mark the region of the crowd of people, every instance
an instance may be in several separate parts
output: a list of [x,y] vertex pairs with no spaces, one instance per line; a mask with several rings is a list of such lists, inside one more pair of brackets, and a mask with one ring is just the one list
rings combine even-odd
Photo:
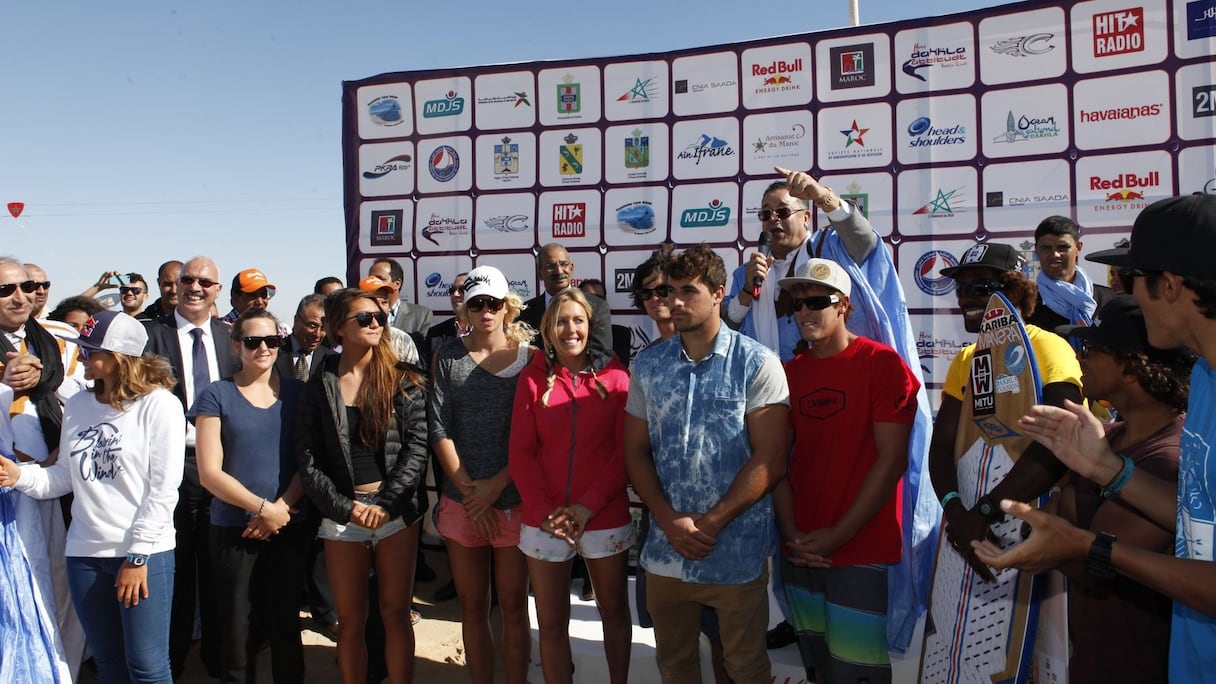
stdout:
[[[906,649],[925,600],[936,534],[983,581],[1015,568],[1068,575],[1072,681],[1202,681],[1216,671],[1207,647],[1216,642],[1215,505],[1208,487],[1216,333],[1216,277],[1206,247],[1216,247],[1216,197],[1190,196],[1157,202],[1139,216],[1129,245],[1089,256],[1112,267],[1111,291],[1077,268],[1083,244],[1075,222],[1050,216],[1036,228],[1037,279],[1011,245],[977,242],[949,269],[966,330],[978,334],[995,293],[1018,310],[1042,382],[1041,402],[1019,424],[1034,441],[993,488],[963,495],[955,443],[967,419],[974,344],[952,361],[935,419],[930,411],[908,311],[890,254],[861,211],[807,174],[777,168],[782,178],[764,190],[759,215],[769,248],[752,252],[729,278],[722,258],[706,245],[658,249],[635,270],[631,297],[656,334],[633,355],[626,330],[613,325],[601,282],[576,280],[570,254],[558,243],[541,247],[535,267],[544,291],[524,302],[489,261],[454,278],[451,318],[436,324],[430,309],[401,300],[401,265],[381,258],[355,283],[325,277],[299,302],[289,327],[266,310],[277,289],[260,269],[242,269],[228,284],[209,257],[163,263],[157,272],[158,300],[141,274],[106,271],[90,289],[46,309],[51,282],[40,267],[0,257],[0,524],[0,673],[6,681],[74,682],[88,659],[102,682],[170,682],[191,666],[225,682],[252,681],[260,649],[268,643],[274,681],[307,681],[298,616],[302,600],[335,640],[342,682],[414,680],[414,579],[429,571],[420,553],[424,515],[430,515],[448,553],[470,680],[488,684],[499,667],[513,684],[525,682],[531,653],[527,595],[534,594],[544,681],[576,682],[570,636],[571,578],[581,572],[599,611],[609,681],[630,678],[633,618],[654,629],[658,669],[664,682],[701,682],[700,636],[708,637],[716,682],[769,683],[773,634],[791,633],[811,682],[892,681],[890,651]],[[996,545],[990,529],[1009,515],[1027,520],[1025,540]],[[630,555],[638,549],[637,605],[629,604]],[[105,309],[93,297],[116,286],[120,310]],[[770,591],[785,623],[769,633]],[[227,284],[232,309],[221,316],[216,302]],[[631,494],[644,506],[639,527],[630,512]],[[494,604],[502,621],[499,644],[490,623]],[[812,227],[812,204],[829,224]],[[1101,627],[1121,624],[1113,641]]]

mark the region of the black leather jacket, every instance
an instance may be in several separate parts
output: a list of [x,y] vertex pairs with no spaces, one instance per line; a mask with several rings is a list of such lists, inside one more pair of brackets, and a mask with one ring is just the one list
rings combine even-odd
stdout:
[[[310,499],[324,517],[343,524],[349,523],[353,506],[354,488],[346,414],[338,383],[337,366],[340,356],[334,354],[325,360],[322,371],[308,380],[294,421],[298,467],[306,491]],[[425,512],[425,484],[428,459],[427,442],[426,394],[423,388],[411,386],[393,399],[394,420],[389,424],[384,447],[385,479],[381,487],[378,504],[393,518],[400,517],[408,524],[416,523]]]

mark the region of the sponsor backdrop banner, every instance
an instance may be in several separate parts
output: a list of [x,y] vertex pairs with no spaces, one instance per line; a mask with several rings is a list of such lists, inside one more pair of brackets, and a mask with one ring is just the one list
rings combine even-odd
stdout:
[[[953,283],[937,274],[975,240],[1001,240],[1021,247],[1034,270],[1033,229],[1048,214],[1071,215],[1083,228],[1084,253],[1106,248],[1127,235],[1136,214],[1151,201],[1180,193],[1216,192],[1216,0],[1103,0],[1087,2],[1025,2],[964,14],[656,54],[392,73],[343,84],[343,148],[348,277],[364,274],[371,259],[396,258],[407,272],[402,297],[448,313],[448,288],[455,274],[480,263],[498,266],[525,300],[538,292],[532,256],[543,243],[560,242],[571,252],[576,280],[595,277],[605,281],[615,321],[633,327],[635,351],[649,341],[651,329],[628,300],[633,268],[661,243],[711,243],[733,269],[759,236],[758,205],[774,165],[808,171],[860,206],[893,253],[918,332],[926,381],[939,389],[950,358],[968,339],[954,310]],[[1105,269],[1084,263],[1097,282],[1106,282]]]

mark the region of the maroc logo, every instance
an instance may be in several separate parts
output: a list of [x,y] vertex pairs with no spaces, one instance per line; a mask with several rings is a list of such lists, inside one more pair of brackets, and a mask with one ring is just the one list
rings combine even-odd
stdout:
[[642,129],[633,129],[631,136],[624,139],[624,163],[626,168],[637,169],[648,168],[650,163],[649,135],[644,135]]
[[581,84],[574,81],[574,77],[570,74],[566,74],[563,78],[563,82],[556,85],[557,99],[557,110],[559,114],[573,114],[581,112]]
[[576,144],[578,137],[572,133],[564,137],[564,144],[559,146],[559,171],[560,175],[580,175],[583,171],[583,144]]
[[952,217],[961,210],[951,203],[957,203],[962,201],[962,188],[957,188],[950,191],[938,189],[936,196],[920,208],[913,212],[914,215],[924,215],[933,218],[941,218]]
[[653,84],[655,79],[653,77],[645,79],[637,78],[634,85],[627,91],[617,98],[617,102],[642,103],[648,103],[657,93],[657,85]]
[[501,232],[519,232],[529,230],[528,219],[527,215],[500,215],[490,217],[483,220],[483,224],[488,228]]
[[1024,36],[1015,37],[999,40],[990,46],[990,50],[995,53],[1016,57],[1024,57],[1040,55],[1054,50],[1055,46],[1051,42],[1055,35],[1051,33],[1037,33]]
[[390,95],[376,98],[367,104],[367,113],[370,120],[377,125],[388,127],[396,126],[404,122],[401,105],[397,97]]
[[563,237],[586,237],[586,204],[582,202],[576,203],[557,203],[553,205],[552,214],[552,232],[554,238]]
[[395,171],[403,171],[409,169],[412,161],[412,156],[408,154],[403,154],[394,156],[375,166],[369,171],[362,172],[362,177],[369,180],[381,178]]
[[914,148],[961,144],[966,142],[966,128],[961,124],[956,124],[951,127],[934,128],[929,117],[919,117],[909,124],[907,131],[910,137],[908,146]]
[[1054,116],[1023,115],[1017,116],[1010,110],[1007,115],[1005,132],[994,137],[993,142],[1000,143],[1009,143],[1058,136],[1060,131]]
[[754,89],[756,94],[801,90],[801,84],[793,83],[792,74],[803,71],[803,59],[799,57],[790,62],[783,60],[774,60],[767,65],[757,64],[752,64],[750,73],[753,77],[762,79],[761,84]]
[[433,118],[459,115],[463,112],[465,103],[465,98],[457,96],[456,92],[449,90],[443,99],[429,100],[424,102],[423,113],[423,118]]
[[831,88],[835,90],[871,86],[875,83],[874,75],[875,71],[872,66],[874,58],[874,43],[864,43],[862,44],[834,47],[830,48]]
[[404,213],[402,209],[395,210],[372,210],[371,220],[373,231],[370,237],[371,246],[391,246],[402,245],[402,226]]
[[493,146],[494,156],[494,175],[519,174],[519,145],[516,143],[512,143],[509,137],[504,136],[501,140],[501,144],[496,144]]
[[438,246],[439,242],[433,236],[446,234],[456,236],[469,235],[469,219],[443,216],[433,212],[427,224],[421,231],[422,237]]
[[692,208],[681,211],[680,226],[686,228],[719,227],[728,225],[730,218],[730,208],[716,198],[709,202],[707,207]]
[[930,250],[921,256],[914,265],[913,279],[920,290],[932,296],[940,296],[948,294],[955,289],[955,282],[953,278],[940,275],[941,269],[957,266],[959,261],[951,254],[943,250]]
[[648,201],[637,201],[617,207],[616,214],[618,226],[624,232],[635,234],[646,234],[654,231],[656,227],[655,214],[652,204]]
[[732,156],[736,153],[727,141],[707,134],[701,134],[697,142],[689,145],[677,155],[678,159],[686,160],[690,159],[694,160],[694,165],[699,165],[702,158],[725,157]]
[[1144,11],[1142,6],[1122,10],[1095,14],[1092,19],[1093,37],[1093,47],[1095,58],[1144,51]]
[[1188,2],[1186,6],[1187,20],[1187,40],[1197,40],[1216,36],[1216,4],[1211,0],[1197,0],[1192,2]]
[[460,162],[458,152],[450,145],[441,145],[432,152],[428,160],[428,170],[433,179],[439,182],[447,182],[455,178],[459,170]]
[[929,81],[919,70],[934,66],[950,67],[963,65],[968,59],[966,47],[960,46],[954,48],[944,47],[929,47],[928,45],[916,42],[908,59],[902,64],[902,72],[923,82]]

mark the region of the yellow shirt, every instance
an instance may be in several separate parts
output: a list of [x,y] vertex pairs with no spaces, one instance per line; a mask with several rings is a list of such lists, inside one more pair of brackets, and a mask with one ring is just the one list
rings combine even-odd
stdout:
[[[1026,325],[1027,334],[1037,362],[1042,387],[1059,382],[1067,382],[1081,388],[1081,370],[1074,350],[1064,338],[1032,325]],[[951,361],[943,388],[944,395],[962,401],[972,359],[976,347],[974,343],[962,349]]]

